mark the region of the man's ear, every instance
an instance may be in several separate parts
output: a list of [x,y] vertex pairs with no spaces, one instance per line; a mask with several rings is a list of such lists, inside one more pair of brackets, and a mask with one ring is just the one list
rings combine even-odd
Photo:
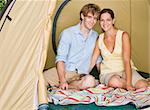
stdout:
[[81,18],[83,21],[84,17],[83,13],[81,13],[81,14]]

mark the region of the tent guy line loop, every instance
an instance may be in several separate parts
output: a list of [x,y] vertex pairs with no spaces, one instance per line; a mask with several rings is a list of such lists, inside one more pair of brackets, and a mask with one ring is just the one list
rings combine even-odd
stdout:
[[[0,28],[0,33],[7,19],[10,21],[13,19],[9,16],[9,14],[11,11],[16,1],[17,0],[14,0],[14,1],[9,10]],[[2,13],[0,13],[0,20],[1,20],[4,14],[8,7],[11,3],[13,0],[9,0],[6,4],[4,8],[2,9]]]

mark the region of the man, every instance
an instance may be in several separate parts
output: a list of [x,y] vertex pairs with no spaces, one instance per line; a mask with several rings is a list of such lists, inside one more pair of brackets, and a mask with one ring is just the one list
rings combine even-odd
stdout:
[[52,86],[59,86],[60,89],[66,89],[71,88],[80,90],[89,88],[95,86],[95,80],[93,76],[89,75],[89,71],[90,63],[92,55],[98,35],[94,30],[92,30],[98,19],[100,10],[99,6],[98,6],[94,4],[88,4],[84,6],[83,7],[80,12],[80,23],[76,25],[66,29],[60,34],[60,39],[57,52],[56,61],[56,63],[57,71],[56,68],[53,68],[44,72],[45,78],[48,83]]

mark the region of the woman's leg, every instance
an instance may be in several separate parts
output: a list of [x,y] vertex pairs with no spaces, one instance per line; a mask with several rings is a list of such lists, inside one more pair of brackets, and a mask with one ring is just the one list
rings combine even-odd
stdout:
[[116,88],[126,88],[126,81],[124,77],[123,76],[124,72],[116,72],[112,73],[102,74],[99,76],[100,80],[101,83],[106,85],[107,86],[113,87]]
[[149,86],[148,81],[140,75],[137,71],[133,69],[132,72],[132,80],[133,86],[137,89],[144,88]]
[[145,88],[149,86],[149,85],[148,81],[141,79],[142,80],[138,80],[135,85],[135,87],[136,89]]
[[117,75],[114,75],[110,78],[108,82],[108,86],[116,88],[124,88],[125,90],[126,86],[126,80],[120,76],[116,74]]

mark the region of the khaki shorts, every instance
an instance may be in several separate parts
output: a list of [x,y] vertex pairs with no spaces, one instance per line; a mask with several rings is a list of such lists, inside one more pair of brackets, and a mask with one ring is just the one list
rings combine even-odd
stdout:
[[[44,75],[46,82],[47,82],[52,86],[58,86],[59,84],[59,80],[56,68],[55,66],[54,68],[46,70],[45,72],[44,70]],[[75,71],[66,71],[66,76],[65,74],[66,80],[66,81],[70,82],[70,81],[80,78],[80,75]]]
[[[117,72],[113,73],[101,74],[100,73],[99,79],[100,77],[100,82],[103,84],[108,85],[108,82],[113,75],[118,75],[122,77],[123,78],[125,78],[125,72]],[[135,86],[136,82],[139,80],[144,79],[136,70],[132,69],[132,85]]]

